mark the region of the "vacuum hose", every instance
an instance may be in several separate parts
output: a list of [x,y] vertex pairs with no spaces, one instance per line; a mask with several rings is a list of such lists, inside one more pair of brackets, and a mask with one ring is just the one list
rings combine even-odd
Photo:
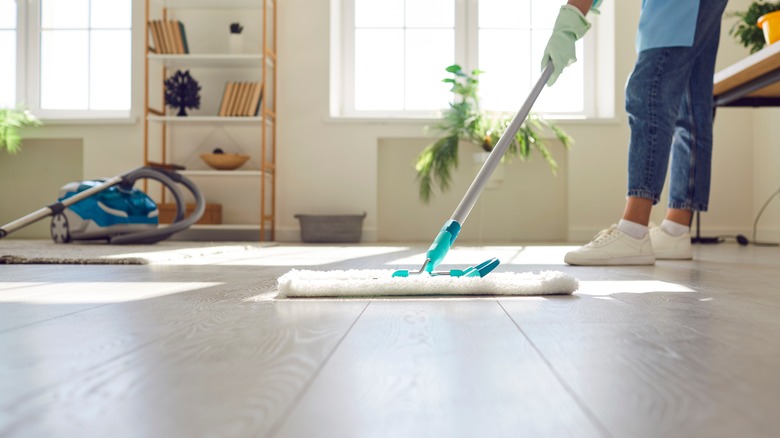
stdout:
[[[176,206],[176,214],[171,225],[151,230],[129,233],[119,234],[110,238],[108,243],[117,244],[140,244],[155,243],[166,239],[172,235],[188,228],[199,220],[205,211],[205,198],[194,183],[180,174],[171,170],[160,168],[143,167],[126,174],[124,180],[121,184],[131,188],[138,179],[152,179],[158,181],[172,192]],[[185,219],[185,205],[182,193],[177,184],[183,185],[194,196],[196,204],[193,213]]]

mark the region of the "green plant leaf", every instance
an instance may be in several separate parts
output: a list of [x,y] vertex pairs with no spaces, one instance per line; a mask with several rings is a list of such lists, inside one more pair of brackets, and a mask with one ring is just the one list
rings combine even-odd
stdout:
[[[435,132],[440,137],[425,148],[415,160],[415,167],[420,199],[428,203],[436,191],[445,192],[450,186],[453,171],[458,167],[458,145],[461,141],[470,143],[486,151],[491,151],[495,146],[511,121],[511,117],[504,113],[492,113],[481,110],[479,102],[479,82],[476,76],[484,72],[473,69],[471,76],[464,73],[458,64],[446,68],[454,77],[447,78],[442,81],[451,84],[455,99],[442,114],[442,119],[431,127],[426,128]],[[532,113],[509,144],[502,161],[508,161],[515,157],[525,160],[530,157],[534,149],[545,159],[554,175],[557,169],[557,164],[543,141],[545,131],[551,130],[566,149],[572,144],[571,138],[561,129],[552,123]]]
[[22,138],[19,132],[19,129],[30,126],[40,126],[41,122],[34,116],[30,112],[25,110],[21,106],[14,109],[0,109],[0,149],[6,149],[6,151],[13,154],[19,152]]
[[451,180],[451,171],[457,168],[458,164],[458,146],[459,140],[457,136],[451,135],[440,139],[425,148],[417,158],[415,163],[420,197],[424,202],[428,203],[435,187],[442,191],[446,191],[449,187]]
[[730,28],[729,34],[745,47],[750,49],[751,54],[756,52],[764,47],[766,43],[762,29],[758,27],[757,22],[760,16],[773,11],[780,10],[780,2],[767,2],[759,0],[750,4],[747,10],[741,11],[734,11],[726,13],[726,17],[738,19]]

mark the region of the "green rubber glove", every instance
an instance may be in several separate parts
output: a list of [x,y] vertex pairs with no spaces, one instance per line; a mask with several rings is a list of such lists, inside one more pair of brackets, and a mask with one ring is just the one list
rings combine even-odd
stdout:
[[541,68],[544,69],[551,58],[554,66],[554,71],[547,84],[549,86],[554,84],[564,68],[572,64],[576,61],[575,42],[579,39],[583,37],[590,27],[590,23],[586,19],[584,15],[576,7],[569,5],[564,5],[561,8],[554,27],[553,32],[544,51]]

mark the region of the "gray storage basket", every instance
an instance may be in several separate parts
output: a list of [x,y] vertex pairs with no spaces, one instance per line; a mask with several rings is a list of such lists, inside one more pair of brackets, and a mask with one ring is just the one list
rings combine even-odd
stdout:
[[335,243],[356,243],[361,241],[362,231],[362,225],[366,212],[361,215],[314,215],[298,214],[294,216],[299,219],[301,231],[301,241],[308,243],[326,242]]

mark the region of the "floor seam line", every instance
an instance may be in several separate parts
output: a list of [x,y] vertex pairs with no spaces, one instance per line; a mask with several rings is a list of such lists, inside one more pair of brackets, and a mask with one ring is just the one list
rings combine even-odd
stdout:
[[267,435],[269,438],[275,436],[286,422],[296,407],[300,402],[324,369],[349,334],[373,301],[372,298],[361,311],[347,329],[342,337],[338,341],[331,351],[308,380],[295,398],[290,404],[288,408],[277,420]]
[[575,402],[594,425],[604,436],[611,437],[613,436],[597,417],[577,395],[574,390],[570,387],[552,365],[550,361],[544,356],[540,350],[509,313],[498,298],[494,297],[497,303],[520,333],[526,339],[537,354],[564,389]]

